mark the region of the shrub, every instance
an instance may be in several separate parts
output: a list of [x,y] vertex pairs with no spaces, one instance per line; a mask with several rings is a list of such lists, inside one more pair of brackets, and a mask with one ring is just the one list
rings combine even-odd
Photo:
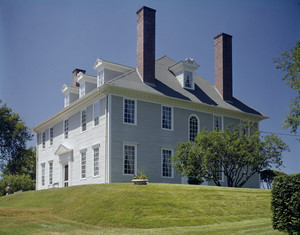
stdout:
[[282,231],[288,232],[291,234],[294,232],[300,232],[300,173],[298,174],[275,177],[273,182],[272,197],[271,207],[273,214],[273,219],[272,217],[273,224],[273,228]]
[[20,190],[24,191],[33,190],[35,189],[35,180],[32,180],[29,175],[22,174],[24,175],[10,175],[5,177],[0,180],[0,196],[6,195],[6,189],[8,185],[11,187],[11,192],[16,192]]

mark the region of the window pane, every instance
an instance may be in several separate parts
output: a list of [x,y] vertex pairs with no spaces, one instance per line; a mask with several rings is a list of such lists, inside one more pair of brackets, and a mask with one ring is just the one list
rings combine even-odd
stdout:
[[135,102],[136,101],[132,100],[125,99],[124,102],[124,122],[127,123],[134,124],[135,122]]
[[42,169],[42,186],[46,185],[45,184],[45,164],[43,164],[41,165]]
[[68,120],[69,119],[65,120],[64,125],[64,136],[66,140],[68,137]]
[[165,129],[172,129],[172,108],[170,107],[163,106],[162,109],[162,128]]
[[170,159],[172,155],[172,151],[171,150],[167,150],[163,149],[162,152],[162,173],[163,177],[172,177],[172,169]]
[[194,141],[199,129],[198,124],[198,120],[195,116],[191,116],[193,117],[190,117],[189,124],[189,139],[190,141]]
[[134,174],[135,156],[135,146],[125,145],[124,148],[124,174]]
[[81,114],[82,122],[82,131],[85,131],[86,129],[86,110],[82,110],[82,116]]
[[50,145],[53,145],[53,128],[50,128]]
[[193,77],[191,76],[193,76],[192,72],[188,71],[185,71],[184,74],[184,87],[188,88],[192,88],[193,82]]
[[214,130],[223,130],[223,128],[222,117],[220,116],[214,116]]
[[49,183],[50,185],[53,184],[53,162],[49,162]]
[[86,178],[86,152],[82,152],[81,155],[81,178]]
[[94,151],[94,176],[98,176],[99,174],[99,148],[95,148]]
[[96,102],[98,103],[95,103],[93,107],[94,107],[94,126],[97,126],[99,123],[100,109],[100,102]]
[[42,147],[45,148],[46,137],[46,133],[44,132],[43,131],[42,138]]

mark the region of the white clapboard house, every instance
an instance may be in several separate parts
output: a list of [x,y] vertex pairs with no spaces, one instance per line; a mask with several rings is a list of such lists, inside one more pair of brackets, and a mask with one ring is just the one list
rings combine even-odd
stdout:
[[[137,67],[135,68],[100,59],[96,60],[93,66],[96,76],[86,74],[84,70],[77,69],[73,70],[73,85],[64,85],[61,90],[64,95],[64,109],[32,129],[37,133],[37,189],[42,189],[87,184],[125,182],[129,182],[138,169],[143,169],[145,174],[154,182],[169,183],[186,183],[186,179],[182,178],[172,167],[169,160],[176,148],[177,143],[194,139],[198,132],[204,128],[212,131],[216,128],[223,129],[229,124],[237,124],[246,119],[258,122],[266,118],[262,114],[232,96],[232,36],[223,33],[214,38],[215,50],[215,85],[193,72],[200,66],[191,58],[177,62],[167,56],[155,59],[155,10],[143,6],[137,13]],[[246,183],[245,187],[259,187],[259,175],[255,175]],[[220,179],[226,184],[226,179],[220,171]],[[207,186],[215,183],[204,181]]]

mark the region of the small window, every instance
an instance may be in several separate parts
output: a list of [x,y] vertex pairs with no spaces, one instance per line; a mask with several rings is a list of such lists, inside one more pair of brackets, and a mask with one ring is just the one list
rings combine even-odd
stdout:
[[42,186],[46,185],[45,184],[45,163],[42,163],[41,166],[41,172],[42,170],[41,175],[42,176],[41,179]]
[[135,119],[136,113],[135,115],[136,109],[135,104],[136,104],[135,100],[125,99],[124,100],[124,118],[123,116],[124,123],[133,124],[135,124]]
[[82,82],[80,85],[80,98],[84,96],[85,94],[85,82]]
[[184,87],[187,88],[193,89],[193,73],[189,71],[184,71]]
[[170,107],[162,106],[162,128],[165,129],[172,130],[172,107]]
[[46,132],[43,132],[42,135],[42,144],[43,150],[45,148],[46,140]]
[[214,116],[214,130],[223,130],[223,120],[222,116]]
[[82,110],[81,113],[81,126],[82,132],[86,131],[87,126],[86,117],[86,110]]
[[67,139],[68,139],[68,135],[69,127],[68,120],[67,118],[64,122],[64,138]]
[[81,154],[81,178],[86,178],[86,151],[82,151]]
[[99,174],[99,147],[95,148],[94,149],[94,176],[98,176]]
[[54,145],[53,144],[53,139],[54,135],[53,128],[52,126],[50,129],[50,146]]
[[49,162],[49,184],[52,185],[53,183],[53,162]]
[[65,107],[69,106],[70,102],[70,95],[68,92],[66,95],[65,93],[65,97],[64,101]]
[[197,117],[193,115],[189,118],[189,141],[194,141],[199,131],[199,122]]
[[173,151],[169,149],[162,149],[162,175],[163,177],[167,177],[169,178],[173,177],[173,175],[171,163],[171,156],[173,155]]
[[93,108],[94,122],[94,126],[100,125],[99,124],[100,108],[100,103],[99,101],[96,103],[94,103]]
[[102,86],[104,83],[104,70],[101,70],[98,75],[98,86]]
[[132,145],[124,145],[124,174],[131,174],[131,175],[135,173],[135,164],[136,150],[136,146]]

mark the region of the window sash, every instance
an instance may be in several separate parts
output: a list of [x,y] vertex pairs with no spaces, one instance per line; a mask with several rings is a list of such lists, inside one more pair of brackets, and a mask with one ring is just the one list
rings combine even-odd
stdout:
[[46,143],[46,132],[43,132],[42,135],[42,146],[44,150]]
[[125,99],[124,100],[124,118],[123,116],[124,123],[135,124],[135,100]]
[[135,163],[136,147],[133,145],[124,145],[124,171],[123,173],[127,175],[128,174],[132,175],[133,174],[135,173]]
[[100,108],[100,103],[99,101],[93,105],[93,108],[94,112],[93,110],[94,122],[94,126],[100,125],[99,124]]
[[52,185],[53,183],[53,162],[49,162],[49,184]]
[[195,116],[191,116],[189,120],[189,141],[194,141],[199,131],[199,124],[198,120]]
[[82,126],[81,124],[82,128],[82,132],[86,131],[87,128],[86,127],[87,124],[86,119],[86,110],[82,110],[81,113],[81,122]]
[[222,116],[214,116],[214,130],[218,130],[216,129],[220,130],[223,130],[223,120]]
[[86,152],[82,152],[81,155],[81,178],[86,178]]
[[185,71],[184,74],[184,87],[187,88],[193,88],[193,73],[189,71]]
[[162,149],[162,176],[165,177],[169,177],[169,178],[173,177],[172,167],[171,162],[172,150],[166,149]]
[[50,133],[50,145],[52,146],[53,145],[53,141],[54,133],[53,127],[51,127],[49,133],[50,131],[49,135]]
[[171,107],[163,106],[162,109],[162,128],[165,129],[171,130],[172,128],[172,109]]
[[43,187],[45,184],[45,164],[41,164],[42,170],[42,175],[41,173],[42,176],[41,178],[42,184]]
[[98,176],[99,174],[99,148],[95,148],[94,151],[94,176]]
[[68,120],[67,118],[64,122],[64,136],[66,140],[68,137],[69,125],[68,124]]

